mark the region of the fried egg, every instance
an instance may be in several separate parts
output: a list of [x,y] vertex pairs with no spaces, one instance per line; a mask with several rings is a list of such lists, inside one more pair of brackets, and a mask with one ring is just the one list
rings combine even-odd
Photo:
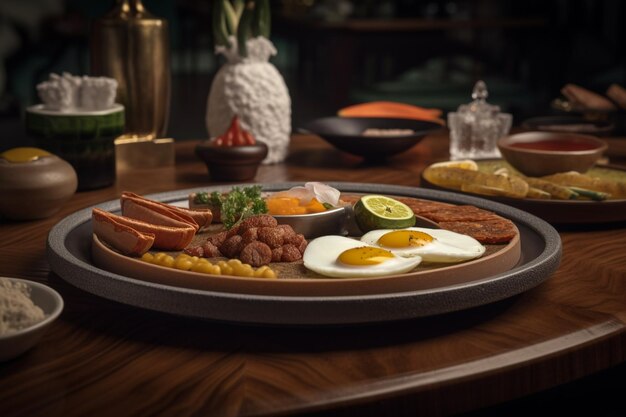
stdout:
[[303,256],[304,267],[319,274],[330,277],[370,277],[390,275],[407,272],[415,268],[422,261],[419,256],[404,258],[394,254],[389,250],[366,244],[358,240],[340,236],[322,236],[309,242]]
[[399,256],[407,258],[418,256],[425,262],[454,263],[476,258],[482,256],[486,249],[480,242],[469,236],[442,229],[435,229],[412,227],[404,229],[387,229],[370,231],[361,237],[362,242],[388,250]]

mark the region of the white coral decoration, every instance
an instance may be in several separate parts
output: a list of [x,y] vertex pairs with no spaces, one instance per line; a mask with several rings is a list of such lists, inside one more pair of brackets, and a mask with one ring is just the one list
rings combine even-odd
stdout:
[[115,104],[116,92],[118,84],[116,80],[108,77],[91,77],[83,76],[80,92],[80,107],[89,110],[101,110],[110,108]]
[[48,80],[37,85],[38,94],[46,109],[57,111],[92,110],[103,110],[111,108],[115,101],[116,92],[118,83],[113,78],[101,77],[74,76],[68,73],[63,73],[62,76],[52,73]]
[[217,47],[216,52],[224,55],[228,61],[218,72],[214,78],[208,100],[206,121],[209,135],[213,137],[218,136],[226,131],[234,115],[238,115],[242,127],[252,133],[256,140],[266,143],[269,149],[268,155],[263,163],[276,163],[284,160],[287,153],[291,130],[291,102],[287,87],[281,75],[272,63],[268,62],[269,58],[278,52],[270,41],[262,36],[247,40],[247,57],[243,58],[238,55],[236,38],[230,37],[231,48]]

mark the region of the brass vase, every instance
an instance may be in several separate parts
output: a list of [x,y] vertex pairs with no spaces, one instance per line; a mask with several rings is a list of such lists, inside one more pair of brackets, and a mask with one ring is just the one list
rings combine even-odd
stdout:
[[126,121],[124,137],[148,140],[163,138],[166,133],[169,113],[171,75],[170,70],[170,57],[167,20],[154,16],[145,9],[141,0],[118,0],[112,10],[93,24],[91,39],[91,71],[93,75],[111,77],[118,81],[117,101],[125,106]]

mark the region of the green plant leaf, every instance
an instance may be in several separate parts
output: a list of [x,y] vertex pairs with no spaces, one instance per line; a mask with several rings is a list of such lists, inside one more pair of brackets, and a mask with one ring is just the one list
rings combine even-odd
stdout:
[[216,46],[223,46],[230,47],[230,42],[228,38],[228,33],[225,26],[223,4],[221,0],[213,0],[212,19],[212,29],[214,38],[214,42]]
[[237,33],[237,27],[239,22],[239,18],[236,13],[230,0],[223,0],[223,8],[225,17],[226,25],[229,35],[233,35]]
[[238,52],[241,57],[247,57],[247,48],[246,41],[250,37],[252,29],[252,22],[254,15],[254,9],[255,1],[248,1],[245,6],[241,18],[239,22],[237,35],[238,47]]
[[245,1],[243,0],[234,0],[233,3],[233,8],[237,17],[238,22],[243,12],[244,7],[245,5]]
[[254,36],[262,36],[269,39],[270,35],[271,27],[271,13],[270,4],[269,0],[257,0],[255,4],[255,12],[253,28],[253,32]]

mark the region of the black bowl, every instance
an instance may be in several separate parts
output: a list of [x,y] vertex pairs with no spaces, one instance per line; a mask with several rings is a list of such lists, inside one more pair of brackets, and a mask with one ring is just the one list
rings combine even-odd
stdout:
[[[378,159],[390,156],[406,151],[421,141],[425,135],[443,129],[442,125],[432,122],[409,119],[381,118],[358,118],[336,117],[328,117],[314,120],[304,125],[299,131],[303,133],[311,133],[321,137],[340,150],[370,159]],[[411,134],[398,136],[364,136],[363,132],[367,129],[409,129],[413,131]]]

